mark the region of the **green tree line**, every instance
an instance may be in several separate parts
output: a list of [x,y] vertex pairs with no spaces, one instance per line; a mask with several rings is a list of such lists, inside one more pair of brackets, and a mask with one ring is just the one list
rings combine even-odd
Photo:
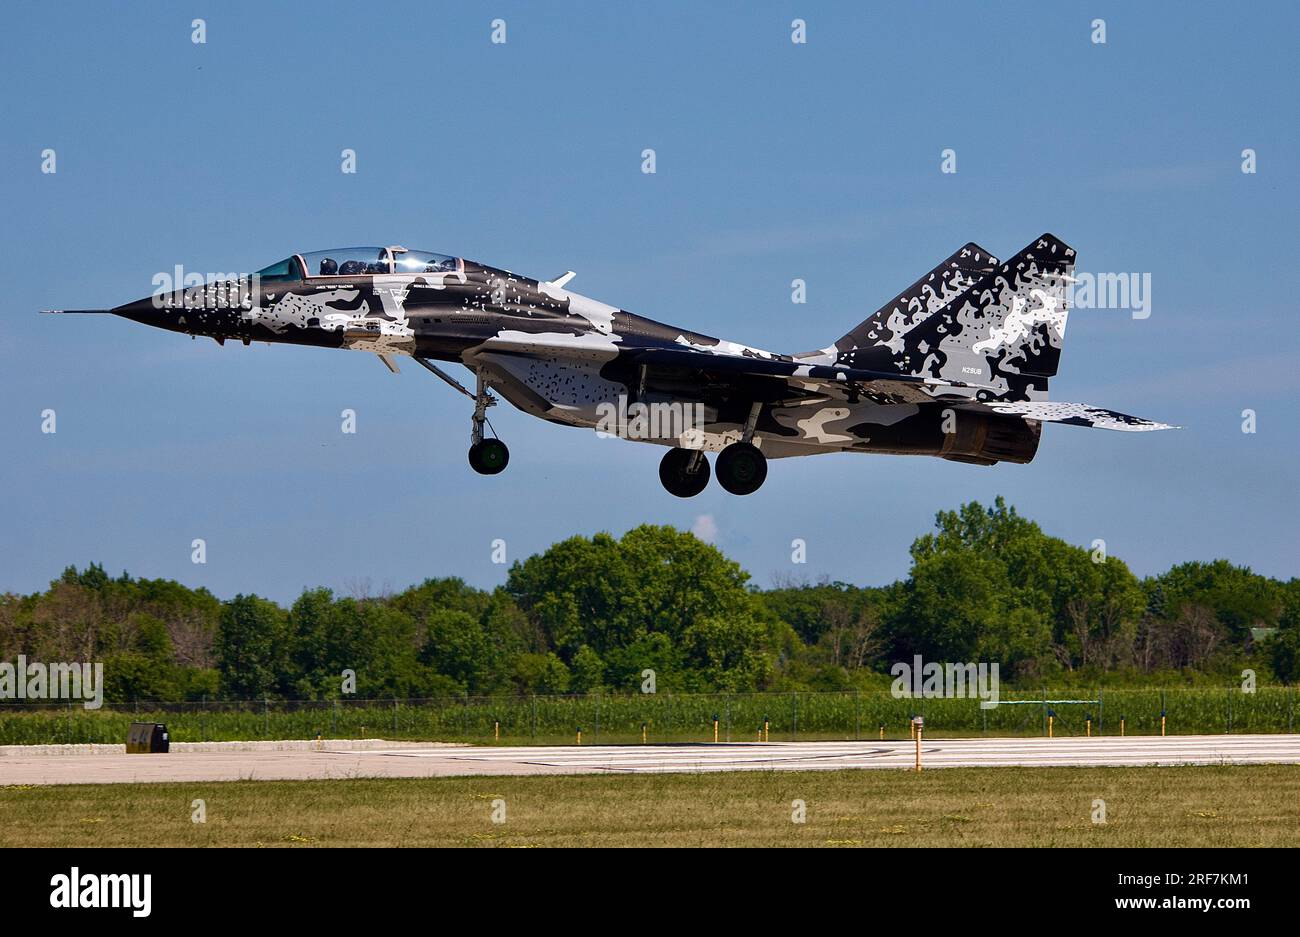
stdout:
[[1120,560],[1051,537],[999,498],[990,508],[973,502],[937,515],[934,529],[913,541],[908,578],[880,587],[790,579],[763,590],[718,549],[672,527],[644,525],[624,534],[569,538],[510,567],[506,584],[489,592],[452,578],[432,578],[394,595],[344,596],[324,588],[305,590],[289,608],[250,593],[226,600],[172,581],[109,576],[99,564],[68,568],[42,593],[0,595],[0,660],[103,661],[106,700],[332,699],[352,690],[359,699],[546,693],[635,692],[652,670],[657,692],[831,690],[882,686],[893,661],[997,661],[1004,679],[1017,683],[1189,683],[1240,680],[1241,669],[1256,669],[1261,682],[1300,679],[1300,580],[1278,581],[1223,560],[1185,563],[1141,580]]

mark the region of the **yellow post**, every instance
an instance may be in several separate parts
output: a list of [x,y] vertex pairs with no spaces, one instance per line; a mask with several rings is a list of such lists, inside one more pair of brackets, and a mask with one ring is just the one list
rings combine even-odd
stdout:
[[923,728],[923,717],[917,715],[912,722],[913,726],[915,741],[915,771],[919,773],[922,770],[921,759]]
[[1086,736],[1091,738],[1091,721],[1090,716],[1086,721]]
[[582,743],[582,731],[580,727],[577,730],[576,744],[581,745]]
[[1161,720],[1161,735],[1163,738],[1166,734],[1166,716],[1162,711]]
[[879,728],[879,737],[883,742],[885,735],[885,728],[883,724]]
[[1054,734],[1054,716],[1049,714],[1048,719],[1048,737],[1052,738]]
[[647,728],[646,723],[643,723],[641,729],[642,727],[642,743],[646,745],[647,739]]
[[494,739],[498,742],[500,737],[499,728],[499,721],[494,721]]
[[767,743],[769,736],[769,721],[765,718],[763,726],[763,741]]
[[1122,716],[1121,721],[1121,736],[1124,737],[1125,735],[1125,720]]
[[716,744],[719,740],[719,721],[715,715],[713,722],[713,742]]
[[915,719],[914,717],[910,724],[910,730],[911,738],[915,741],[916,733]]

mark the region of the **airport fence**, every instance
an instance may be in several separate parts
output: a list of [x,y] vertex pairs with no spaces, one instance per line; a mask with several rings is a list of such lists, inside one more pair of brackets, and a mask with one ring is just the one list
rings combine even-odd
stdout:
[[1138,735],[1294,732],[1298,701],[1295,687],[1264,686],[1249,694],[1238,688],[1106,688],[1090,691],[1004,692],[996,708],[982,708],[977,698],[896,698],[888,690],[741,694],[659,694],[480,697],[392,700],[141,701],[87,710],[79,703],[9,702],[0,704],[0,744],[122,743],[131,721],[165,722],[173,742],[197,741],[374,738],[512,744],[550,744],[582,742],[714,741],[735,742],[760,740],[908,738],[912,716],[923,716],[927,736]]

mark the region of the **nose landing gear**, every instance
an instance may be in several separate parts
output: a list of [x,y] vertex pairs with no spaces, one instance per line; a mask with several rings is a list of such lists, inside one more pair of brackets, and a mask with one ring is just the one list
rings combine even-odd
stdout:
[[498,474],[506,468],[509,458],[508,447],[498,438],[484,438],[484,427],[487,408],[496,404],[496,400],[491,396],[481,371],[476,371],[476,387],[474,396],[475,406],[472,418],[471,446],[468,453],[468,459],[471,466],[478,474],[491,475]]
[[509,453],[507,446],[497,438],[485,438],[471,445],[468,454],[468,459],[471,466],[476,472],[486,475],[493,475],[499,473],[505,469],[508,463]]
[[441,369],[424,358],[413,355],[415,361],[458,391],[473,400],[475,405],[472,418],[471,446],[468,453],[468,459],[471,466],[478,473],[488,475],[498,474],[506,468],[509,460],[509,449],[500,439],[484,437],[484,425],[487,421],[486,414],[487,408],[496,404],[496,400],[491,394],[481,371],[475,371],[476,385],[474,394]]

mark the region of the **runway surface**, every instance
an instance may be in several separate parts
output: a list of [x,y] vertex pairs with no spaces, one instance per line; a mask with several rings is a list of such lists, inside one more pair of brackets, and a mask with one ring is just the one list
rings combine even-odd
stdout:
[[[717,772],[759,770],[905,769],[912,767],[916,753],[913,742],[871,741],[662,745],[531,747],[410,746],[385,750],[340,750],[174,751],[164,756],[116,753],[27,755],[10,748],[0,760],[0,785],[194,781],[323,779],[608,773]],[[1300,735],[1066,738],[982,738],[924,741],[922,760],[925,769],[965,767],[1134,766],[1150,765],[1300,763]]]

